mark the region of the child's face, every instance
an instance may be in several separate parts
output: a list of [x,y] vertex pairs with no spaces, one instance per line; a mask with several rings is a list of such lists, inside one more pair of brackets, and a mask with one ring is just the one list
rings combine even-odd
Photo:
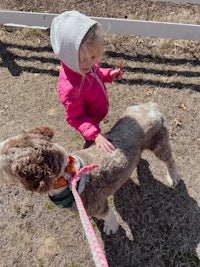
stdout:
[[98,59],[98,50],[97,48],[89,47],[88,46],[87,50],[82,48],[80,48],[79,55],[79,60],[80,68],[81,72],[85,74],[89,72],[92,67],[97,63]]

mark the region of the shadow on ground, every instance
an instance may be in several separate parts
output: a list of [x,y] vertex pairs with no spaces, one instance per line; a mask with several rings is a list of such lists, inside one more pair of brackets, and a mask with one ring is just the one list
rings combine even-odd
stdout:
[[[19,45],[15,44],[7,43],[0,41],[0,55],[2,62],[0,63],[0,67],[6,67],[10,72],[13,76],[20,76],[23,72],[40,73],[47,74],[58,77],[59,71],[53,68],[60,65],[60,60],[53,58],[53,52],[51,46],[37,47],[25,45]],[[199,77],[200,73],[188,70],[187,71],[161,70],[156,70],[150,67],[146,68],[142,67],[136,68],[125,66],[124,70],[130,73],[133,73],[158,75],[158,80],[146,79],[127,79],[123,78],[119,83],[127,84],[132,85],[139,85],[141,86],[147,84],[151,86],[155,86],[165,88],[190,89],[199,92],[200,90],[200,85],[193,83],[184,83],[180,81],[172,82],[163,82],[160,78],[159,80],[159,75],[166,77],[177,76],[189,78],[195,77]],[[200,64],[198,59],[182,59],[159,57],[154,57],[149,54],[146,55],[138,54],[134,56],[122,53],[118,53],[110,51],[106,51],[106,57],[109,58],[128,60],[136,62],[142,62],[158,64],[167,64],[171,66],[187,65],[196,66]],[[10,51],[14,48],[22,51],[26,50],[30,52],[28,57],[26,56],[18,55]],[[28,62],[31,62],[32,66],[21,66],[15,62],[16,60]],[[102,63],[102,67],[116,67],[106,63]],[[40,68],[34,66],[34,62],[40,61]],[[44,52],[52,53],[52,56],[48,57],[43,55]],[[46,64],[52,64],[52,68],[47,68]],[[31,57],[31,53],[39,53],[32,55]]]
[[115,195],[115,204],[117,211],[130,228],[133,236],[134,240],[130,240],[126,235],[124,230],[121,226],[115,235],[107,236],[102,232],[102,222],[96,222],[101,232],[105,247],[106,256],[110,267],[160,267],[165,266],[170,267],[183,266],[187,267],[194,266],[200,266],[200,261],[197,255],[196,251],[200,238],[200,209],[195,200],[189,196],[183,179],[175,189],[170,188],[154,179],[146,160],[141,160],[137,169],[139,182],[139,186],[130,179]]

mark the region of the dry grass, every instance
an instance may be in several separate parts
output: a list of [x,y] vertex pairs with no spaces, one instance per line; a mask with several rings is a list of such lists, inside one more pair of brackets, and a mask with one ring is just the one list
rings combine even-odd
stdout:
[[[169,188],[166,182],[164,166],[148,153],[144,154],[141,162],[128,183],[124,185],[110,201],[118,214],[121,226],[117,233],[107,238],[102,231],[102,222],[93,223],[95,231],[104,249],[110,267],[180,267],[200,266],[200,201],[199,190],[200,158],[199,154],[200,142],[200,42],[148,38],[144,37],[105,34],[106,49],[104,66],[115,66],[120,60],[124,65],[125,73],[122,82],[109,84],[108,88],[110,99],[110,112],[102,124],[103,131],[107,131],[128,105],[139,102],[154,101],[158,103],[165,117],[170,133],[172,147],[182,179],[180,185],[175,189]],[[56,89],[59,69],[59,62],[53,54],[50,45],[48,32],[28,29],[21,29],[9,31],[2,27],[0,29],[1,99],[0,104],[1,140],[18,133],[22,129],[42,125],[47,125],[55,129],[56,133],[55,139],[70,152],[82,146],[82,138],[64,122],[64,110],[58,100]],[[19,185],[11,187],[3,186],[0,190],[0,228],[1,232],[0,247],[0,267],[48,267],[76,267],[95,266],[79,218],[67,210],[58,209],[49,202],[47,196],[32,195]],[[6,9],[58,13],[68,9],[77,9],[88,15],[136,18],[141,19],[199,24],[200,6],[163,3],[136,0],[132,1],[45,1],[6,1],[0,4],[1,9]]]

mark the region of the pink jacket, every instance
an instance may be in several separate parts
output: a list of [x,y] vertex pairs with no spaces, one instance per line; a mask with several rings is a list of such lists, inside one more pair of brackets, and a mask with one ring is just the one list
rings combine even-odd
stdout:
[[79,131],[84,138],[90,140],[94,140],[100,131],[99,124],[105,117],[108,112],[109,105],[106,87],[105,88],[104,82],[112,82],[112,77],[110,76],[111,68],[101,68],[97,65],[95,65],[94,71],[86,74],[85,78],[80,74],[73,71],[67,67],[62,63],[58,83],[58,94],[61,102],[65,108],[65,114],[67,122],[78,131]]

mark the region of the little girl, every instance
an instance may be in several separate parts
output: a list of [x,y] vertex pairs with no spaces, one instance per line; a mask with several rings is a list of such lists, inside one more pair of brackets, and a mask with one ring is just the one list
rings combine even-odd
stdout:
[[111,68],[100,68],[99,63],[101,60],[103,53],[104,43],[100,26],[97,22],[82,14],[76,11],[66,11],[53,19],[50,34],[52,47],[54,52],[59,58],[61,61],[61,66],[58,83],[58,94],[61,102],[65,108],[65,113],[67,122],[78,131],[79,131],[85,140],[84,148],[88,147],[95,141],[97,149],[101,148],[106,152],[110,153],[115,149],[111,142],[104,137],[99,126],[100,122],[104,119],[108,112],[109,104],[107,92],[104,82],[111,82],[114,80],[121,79],[123,73],[120,68],[114,70]]

